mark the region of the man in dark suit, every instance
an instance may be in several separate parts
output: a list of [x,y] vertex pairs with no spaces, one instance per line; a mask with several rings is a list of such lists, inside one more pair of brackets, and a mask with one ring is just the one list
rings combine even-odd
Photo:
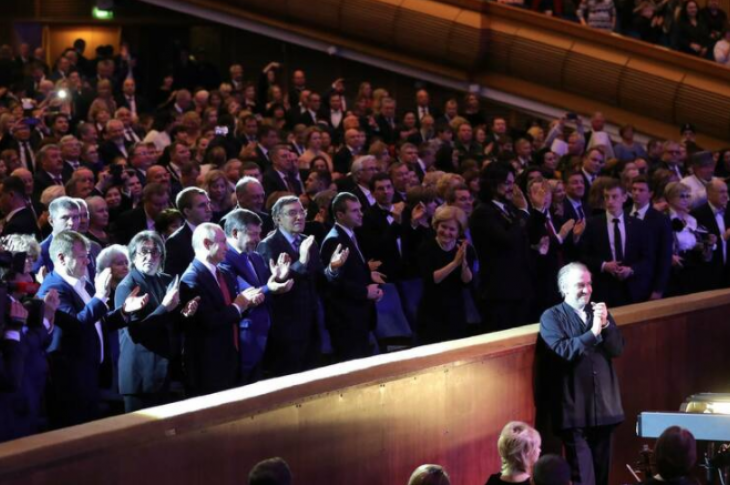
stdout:
[[649,299],[654,300],[662,298],[667,287],[672,263],[673,243],[673,235],[670,220],[666,215],[653,208],[651,202],[653,195],[648,180],[645,176],[638,176],[631,183],[631,190],[633,203],[629,209],[630,216],[643,220],[646,229],[646,233],[651,239],[650,247],[653,257],[651,273],[653,277],[652,289]]
[[99,147],[99,154],[101,159],[105,165],[110,165],[118,156],[127,159],[129,155],[128,146],[124,136],[124,125],[122,121],[116,119],[112,119],[107,122],[106,127],[105,136],[106,140]]
[[168,188],[164,185],[156,183],[149,183],[143,188],[142,203],[137,207],[121,214],[112,226],[111,230],[112,238],[116,243],[125,245],[129,243],[134,236],[138,233],[145,230],[155,230],[155,220],[160,213],[169,207],[169,195]]
[[356,229],[361,226],[363,217],[360,203],[355,195],[344,192],[337,195],[332,204],[332,211],[336,221],[335,225],[324,239],[321,254],[323,260],[330,260],[334,253],[342,251],[347,262],[338,270],[337,278],[328,283],[325,298],[327,327],[330,332],[337,361],[344,361],[373,355],[369,343],[369,335],[376,327],[376,312],[375,303],[382,298],[383,292],[373,280],[369,266],[359,247],[355,233]]
[[192,245],[193,232],[197,226],[203,223],[210,222],[212,215],[209,197],[205,191],[196,187],[188,187],[180,192],[176,199],[176,206],[185,219],[185,223],[167,239],[165,244],[167,255],[165,263],[165,272],[173,276],[182,275],[194,258],[195,254]]
[[261,220],[254,212],[244,209],[236,209],[226,216],[225,229],[228,245],[226,256],[220,266],[236,277],[237,287],[239,292],[251,289],[261,292],[264,296],[264,301],[250,309],[241,321],[239,330],[240,384],[254,383],[262,377],[262,363],[271,324],[272,295],[285,293],[293,287],[294,279],[288,279],[290,260],[287,253],[282,253],[275,265],[273,261],[267,263],[255,250],[261,240],[262,228]]
[[430,95],[426,89],[419,89],[416,94],[416,109],[415,109],[419,126],[421,126],[425,117],[430,116],[432,121],[442,116],[440,111],[430,103]]
[[182,276],[179,294],[183,302],[199,298],[197,313],[186,321],[183,354],[186,373],[186,390],[189,396],[198,396],[226,390],[235,386],[239,378],[239,322],[251,303],[260,303],[263,296],[260,292],[248,293],[237,293],[234,276],[217,266],[225,260],[227,248],[225,233],[218,225],[204,222],[195,229],[192,242],[196,257]]
[[718,238],[710,261],[702,263],[702,281],[698,286],[703,290],[717,289],[727,287],[730,282],[730,266],[728,262],[728,238],[730,238],[730,215],[727,211],[728,197],[728,186],[722,179],[714,178],[707,186],[707,201],[692,211],[692,215],[697,219],[698,226],[703,226]]
[[482,320],[486,323],[488,330],[493,331],[511,328],[529,323],[530,307],[534,296],[532,259],[530,234],[540,234],[540,231],[531,231],[531,227],[544,227],[544,215],[538,211],[530,215],[527,211],[527,203],[520,199],[520,207],[514,204],[514,171],[509,165],[502,163],[492,163],[484,170],[480,182],[480,203],[473,212],[470,221],[470,231],[480,264],[480,284],[478,299]]
[[255,177],[245,176],[236,183],[235,192],[238,204],[238,208],[250,210],[256,214],[262,221],[262,233],[264,237],[275,228],[270,214],[264,211],[265,193],[263,186]]
[[279,191],[294,193],[296,195],[301,195],[303,191],[303,186],[300,179],[296,163],[296,157],[293,157],[289,147],[285,145],[277,145],[270,150],[269,154],[271,161],[271,167],[264,172],[263,179],[263,185],[267,196]]
[[34,189],[36,198],[40,198],[40,196],[45,189],[54,185],[63,186],[67,180],[64,180],[64,162],[62,158],[60,146],[53,144],[47,144],[37,153],[38,167],[34,175]]
[[262,171],[265,170],[271,166],[271,160],[269,152],[272,149],[280,142],[278,131],[272,126],[267,124],[263,124],[259,127],[258,138],[255,153],[256,151],[257,162]]
[[133,117],[137,118],[141,114],[148,113],[150,108],[145,98],[142,97],[136,93],[136,84],[133,78],[126,78],[122,84],[122,92],[117,97],[117,106],[129,109]]
[[427,168],[419,158],[418,153],[418,148],[414,145],[410,143],[404,143],[400,148],[398,153],[399,161],[406,164],[408,166],[409,170],[414,172],[418,178],[419,181],[422,182],[426,172]]
[[9,136],[4,136],[0,142],[0,151],[8,149],[14,149],[18,154],[20,162],[20,166],[28,170],[32,173],[36,170],[36,157],[35,152],[38,145],[37,140],[32,137],[31,127],[28,119],[23,119],[16,122],[11,129]]
[[[78,205],[72,198],[63,196],[53,200],[49,206],[49,223],[52,229],[52,233],[40,243],[41,251],[40,256],[33,267],[33,272],[37,274],[43,266],[49,274],[54,268],[54,264],[51,257],[50,248],[55,235],[65,231],[78,231],[80,223],[80,210]],[[94,262],[89,260],[89,274],[90,278],[94,278]]]
[[327,123],[333,144],[338,145],[340,144],[344,134],[343,122],[345,117],[345,113],[343,109],[342,96],[333,90],[328,97],[329,102],[327,107],[323,109],[321,114],[320,119]]
[[347,130],[344,135],[345,143],[335,155],[333,161],[334,171],[344,175],[350,172],[350,167],[355,156],[357,156],[362,148],[362,143],[360,133],[357,129],[352,128]]
[[33,235],[37,240],[41,240],[41,236],[37,221],[31,209],[27,207],[25,196],[25,186],[22,179],[13,175],[4,179],[0,193],[0,209],[5,216],[3,222],[2,231],[0,236],[6,236],[12,234],[24,234]]
[[297,124],[303,124],[308,127],[318,124],[321,106],[321,97],[319,93],[315,92],[311,92],[307,98],[306,103],[306,108],[297,121]]
[[170,380],[170,360],[179,355],[180,349],[178,332],[183,318],[193,316],[197,308],[197,301],[193,299],[184,306],[180,306],[179,287],[174,285],[172,277],[161,272],[165,254],[163,240],[153,231],[143,231],[135,236],[129,244],[132,267],[129,273],[118,285],[115,292],[115,306],[119,308],[130,294],[139,288],[138,292],[149,296],[149,302],[145,308],[130,316],[130,326],[119,331],[119,392],[123,395],[126,413],[165,403],[168,399],[167,393]]
[[587,203],[590,190],[593,183],[598,176],[605,162],[603,153],[597,148],[594,148],[587,150],[583,157],[581,168],[581,173],[583,177],[585,189],[583,199],[583,203]]
[[396,113],[396,101],[391,98],[383,98],[381,105],[381,113],[375,118],[378,128],[378,134],[385,144],[392,145],[398,140]]
[[378,170],[377,165],[377,161],[374,156],[368,155],[359,157],[352,163],[350,176],[339,180],[335,183],[339,192],[349,192],[355,195],[360,202],[362,210],[367,210],[377,202],[371,192],[370,182]]
[[421,118],[418,132],[413,134],[408,137],[407,141],[415,146],[419,146],[435,138],[434,124],[435,125],[434,119],[432,115],[428,114]]
[[563,441],[567,461],[571,466],[573,483],[584,485],[608,485],[611,460],[611,436],[614,428],[624,420],[619,387],[612,360],[621,355],[624,345],[623,338],[605,303],[591,303],[591,273],[580,263],[572,263],[559,270],[558,284],[565,301],[547,310],[540,319],[540,341],[547,346],[544,381],[539,384],[550,389],[545,402],[538,403],[548,409],[554,427]]
[[625,189],[618,180],[612,180],[604,189],[604,201],[606,212],[590,219],[580,242],[581,261],[596,275],[595,286],[596,297],[613,306],[618,306],[645,301],[649,298],[652,288],[653,276],[651,272],[653,256],[643,221],[625,215],[623,207],[627,197]]
[[295,282],[292,290],[284,294],[274,296],[273,301],[272,323],[267,344],[265,363],[273,375],[278,376],[299,372],[311,368],[315,363],[318,353],[317,319],[319,294],[317,288],[318,280],[323,275],[329,279],[344,262],[333,257],[324,271],[318,248],[313,236],[303,236],[306,214],[298,198],[294,196],[285,196],[278,200],[272,209],[272,215],[277,229],[266,237],[258,246],[257,251],[265,261],[277,261],[282,253],[286,253],[292,261],[290,273]]
[[682,153],[680,145],[674,141],[666,141],[663,147],[663,151],[661,161],[657,166],[651,167],[652,172],[659,168],[668,170],[674,174],[678,179],[682,179],[686,174],[686,170],[681,159],[681,153]]
[[56,290],[59,298],[58,311],[66,314],[67,318],[57,319],[54,331],[54,342],[49,350],[51,363],[52,401],[50,416],[53,425],[65,426],[84,423],[97,417],[99,394],[99,368],[111,356],[104,344],[106,331],[125,327],[128,323],[128,314],[143,309],[148,300],[148,296],[138,296],[136,291],[127,297],[118,310],[110,311],[109,299],[111,288],[111,269],[107,269],[96,276],[93,286],[86,278],[86,269],[89,263],[89,244],[87,239],[74,231],[63,231],[55,236],[49,250],[54,264],[54,271],[45,278],[37,295],[42,298],[52,290]]

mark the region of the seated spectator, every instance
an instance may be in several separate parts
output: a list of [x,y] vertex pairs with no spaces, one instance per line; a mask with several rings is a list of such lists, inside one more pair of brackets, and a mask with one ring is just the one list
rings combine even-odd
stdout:
[[634,141],[634,126],[629,124],[621,127],[619,133],[622,140],[613,147],[615,157],[620,161],[632,161],[637,158],[645,158],[647,155],[645,150],[641,144]]
[[449,476],[444,468],[438,465],[428,464],[424,464],[415,469],[408,482],[408,485],[450,485],[451,483]]
[[730,66],[730,27],[726,27],[723,31],[722,37],[718,40],[713,49],[714,60],[717,62],[726,66]]
[[163,239],[165,241],[185,223],[185,220],[181,212],[176,209],[168,208],[159,213],[155,220],[154,229]]
[[292,481],[292,474],[286,461],[279,457],[274,457],[262,461],[256,464],[251,470],[248,476],[248,485],[291,485]]
[[536,463],[534,467],[532,481],[532,485],[571,485],[571,471],[569,466],[563,457],[551,454],[547,454],[540,458]]
[[98,274],[108,268],[111,270],[110,293],[110,299],[113,300],[117,286],[127,275],[129,271],[130,262],[126,247],[118,244],[114,244],[102,250],[97,257],[96,264]]
[[541,438],[537,431],[525,423],[514,421],[507,424],[503,429],[498,440],[498,450],[501,458],[502,466],[501,473],[490,475],[486,485],[499,485],[512,484],[529,485],[534,466],[540,455]]
[[680,51],[703,58],[707,56],[710,41],[709,37],[710,33],[704,19],[699,14],[699,7],[696,1],[690,0],[682,5],[676,27],[677,42],[677,46]]
[[685,485],[697,483],[691,475],[692,469],[696,461],[697,448],[695,438],[689,430],[678,426],[671,426],[662,433],[655,444],[654,455],[658,474],[644,481],[645,485],[657,485],[662,484]]

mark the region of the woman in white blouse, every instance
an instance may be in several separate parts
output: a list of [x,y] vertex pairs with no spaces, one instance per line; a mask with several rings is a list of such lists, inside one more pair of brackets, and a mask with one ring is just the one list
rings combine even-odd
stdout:
[[697,220],[690,213],[690,187],[680,182],[670,182],[665,189],[665,195],[668,205],[668,214],[671,219],[674,243],[673,250],[672,267],[667,296],[673,296],[691,293],[699,290],[702,286],[700,269],[707,256],[711,256],[712,248],[716,242],[715,236],[708,233],[706,229],[698,226]]

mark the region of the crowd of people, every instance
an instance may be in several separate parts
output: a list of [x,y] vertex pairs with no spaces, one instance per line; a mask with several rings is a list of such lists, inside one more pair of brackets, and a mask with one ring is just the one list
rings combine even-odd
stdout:
[[[219,87],[207,91],[195,83],[202,76],[166,77],[157,93],[138,93],[135,60],[125,45],[119,55],[102,48],[89,60],[80,39],[49,67],[24,43],[10,63],[12,75],[0,85],[0,201],[4,251],[26,255],[25,266],[4,273],[12,296],[3,343],[6,358],[26,359],[24,375],[7,373],[3,407],[12,417],[7,438],[95,419],[105,398],[122,395],[126,411],[222,390],[397,348],[444,341],[536,322],[543,311],[561,301],[556,281],[559,269],[569,262],[584,262],[594,275],[595,298],[611,307],[728,286],[728,188],[730,151],[708,152],[696,144],[693,126],[683,126],[676,140],[634,141],[634,126],[621,126],[620,140],[611,140],[600,112],[587,122],[572,112],[548,125],[537,119],[525,126],[509,126],[505,117],[487,118],[475,93],[433,104],[429,89],[418,89],[411,109],[401,109],[387,91],[364,81],[351,93],[343,78],[314,90],[302,69],[285,76],[283,66],[273,62],[256,73],[235,62]],[[45,301],[45,311],[35,314],[20,303],[25,300]]]
[[726,12],[720,8],[720,0],[708,0],[703,8],[694,0],[626,0],[622,1],[604,0],[495,0],[499,3],[521,8],[525,8],[608,32],[613,32],[676,50],[725,65],[730,65],[730,28]]

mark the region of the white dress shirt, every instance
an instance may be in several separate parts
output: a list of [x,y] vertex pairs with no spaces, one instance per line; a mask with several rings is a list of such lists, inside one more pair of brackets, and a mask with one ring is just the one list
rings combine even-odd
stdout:
[[609,242],[614,262],[618,260],[616,254],[616,243],[614,235],[614,219],[618,219],[619,230],[621,237],[621,252],[625,258],[626,252],[626,230],[623,212],[617,216],[613,215],[606,211]]
[[[85,287],[86,280],[83,278],[79,279],[69,275],[61,268],[57,267],[56,272],[61,278],[69,284],[86,305],[93,299],[93,296],[89,294]],[[101,322],[97,320],[94,324],[100,343],[100,363],[104,361],[104,340]],[[106,305],[108,298],[103,298],[98,295],[94,295]]]

